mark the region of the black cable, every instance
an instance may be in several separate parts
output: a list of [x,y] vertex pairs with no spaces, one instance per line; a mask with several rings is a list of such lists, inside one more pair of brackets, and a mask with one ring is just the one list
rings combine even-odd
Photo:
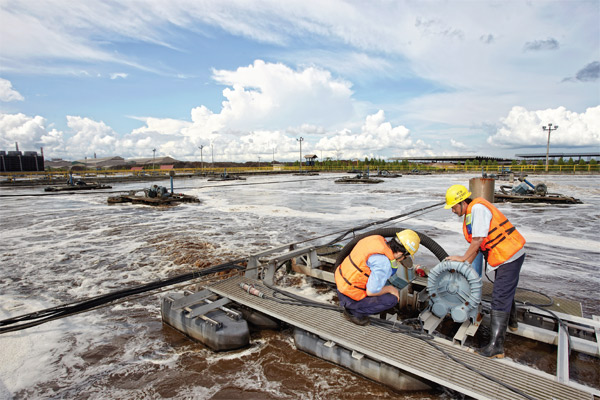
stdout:
[[519,395],[530,400],[536,400],[535,398],[510,385],[506,383],[501,381],[493,376],[481,371],[458,359],[447,352],[439,346],[432,341],[425,339],[421,339],[425,342],[433,347],[439,351],[447,357],[468,369],[498,384]]
[[[241,269],[245,268],[236,264],[245,260],[237,260],[198,271],[192,272],[134,287],[117,291],[78,302],[68,304],[50,308],[12,318],[7,319],[0,321],[0,334],[24,329],[39,325],[50,321],[86,311],[111,302],[121,298],[179,283],[215,273],[231,269]],[[30,321],[32,322],[20,323],[24,321]]]
[[543,306],[539,306],[535,304],[526,302],[519,302],[523,304],[527,306],[527,305],[532,306],[546,312],[550,314],[551,316],[557,323],[559,325],[564,329],[567,335],[567,340],[568,352],[569,356],[571,354],[572,342],[571,336],[570,336],[567,323],[556,315],[553,311],[549,310]]
[[[61,318],[95,308],[99,306],[121,298],[133,295],[193,279],[209,274],[231,268],[244,268],[234,265],[245,261],[245,259],[241,259],[217,266],[198,272],[194,272],[177,276],[166,280],[162,280],[154,282],[134,288],[118,291],[79,302],[58,306],[11,318],[0,321],[0,334],[24,329],[42,324],[49,321]],[[348,233],[371,226],[407,216],[423,210],[429,209],[444,203],[439,203],[407,213],[392,217],[382,221],[377,221],[348,231],[342,237]],[[308,241],[317,240],[315,238],[295,243],[297,244]],[[338,232],[335,232],[320,237],[327,237]],[[26,323],[16,324],[24,321],[33,321]],[[330,246],[324,245],[318,248]]]

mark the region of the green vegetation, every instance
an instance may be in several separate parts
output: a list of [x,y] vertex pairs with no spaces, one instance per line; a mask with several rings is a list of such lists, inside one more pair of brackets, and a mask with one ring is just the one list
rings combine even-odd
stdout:
[[[406,160],[387,161],[380,158],[365,158],[361,160],[338,160],[328,157],[321,161],[315,161],[315,166],[307,166],[304,161],[301,168],[306,171],[329,171],[334,172],[365,171],[369,169],[372,173],[378,170],[386,170],[390,172],[407,173],[414,170],[434,172],[469,172],[478,173],[485,172],[490,174],[508,171],[516,172],[541,173],[545,172],[545,160],[539,160],[529,163],[524,160],[512,160],[510,165],[503,164],[499,165],[496,160],[468,160],[454,164],[448,163],[432,163],[426,164],[410,162]],[[270,162],[266,163],[248,162],[244,163],[222,162],[213,163],[187,162],[179,162],[174,164],[173,169],[178,173],[221,173],[225,167],[228,172],[264,171],[264,172],[276,170],[287,171],[294,171],[300,168],[299,161],[286,163]],[[582,159],[574,160],[570,158],[566,161],[562,158],[556,161],[549,159],[549,173],[600,172],[600,167],[596,159],[592,159],[588,162]],[[79,163],[68,168],[52,169],[47,168],[47,172],[29,173],[34,174],[44,175],[50,172],[66,174],[69,170],[78,173],[107,175],[129,173],[133,172],[131,164],[121,165],[108,169],[87,168]],[[138,174],[164,174],[159,165],[145,165],[142,171],[134,171]],[[5,173],[1,175],[11,175],[11,173]]]

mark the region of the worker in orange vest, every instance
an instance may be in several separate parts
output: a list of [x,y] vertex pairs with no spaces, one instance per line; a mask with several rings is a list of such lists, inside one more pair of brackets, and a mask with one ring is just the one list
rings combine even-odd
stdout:
[[396,272],[396,262],[400,262],[416,253],[420,244],[420,239],[417,233],[411,230],[403,230],[388,241],[383,237],[378,235],[368,236],[358,241],[350,253],[335,270],[335,278],[340,306],[342,306],[345,318],[358,325],[369,325],[368,315],[376,314],[394,307],[399,302],[399,293],[397,288],[387,283],[388,279]]
[[507,326],[512,332],[518,329],[514,298],[519,279],[520,271],[525,258],[524,244],[525,240],[508,219],[492,204],[481,197],[470,199],[471,194],[464,185],[453,185],[446,191],[446,209],[451,209],[453,213],[463,218],[463,233],[466,239],[470,244],[464,255],[453,255],[446,258],[448,260],[472,263],[479,252],[482,252],[489,268],[495,273],[491,306],[491,338],[489,344],[476,352],[490,358],[504,358],[504,343]]

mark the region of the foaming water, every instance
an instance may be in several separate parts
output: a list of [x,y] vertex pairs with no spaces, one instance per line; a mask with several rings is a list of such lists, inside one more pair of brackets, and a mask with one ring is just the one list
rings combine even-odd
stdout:
[[[352,227],[384,219],[444,201],[445,188],[454,183],[468,184],[469,175],[433,176],[406,176],[375,185],[336,185],[332,181],[342,175],[323,175],[311,180],[287,176],[249,177],[244,185],[216,184],[199,178],[176,180],[176,190],[200,197],[202,203],[163,208],[127,204],[107,205],[108,194],[96,193],[34,197],[6,197],[1,199],[0,319],[84,299],[239,258],[287,243],[319,238],[312,243],[323,244]],[[289,331],[253,333],[250,347],[236,352],[214,353],[160,322],[160,294],[152,294],[22,331],[0,335],[0,398],[99,398],[298,399],[332,399],[398,398],[398,393],[295,349]],[[550,191],[580,198],[584,205],[504,204],[497,205],[527,238],[527,255],[519,286],[582,302],[585,316],[600,315],[600,305],[596,294],[600,281],[598,262],[600,251],[597,229],[600,218],[600,186],[597,176],[527,177],[531,182],[546,182]],[[459,219],[442,207],[388,226],[410,227],[425,232],[451,254],[462,254],[466,248]],[[426,251],[418,254],[415,262],[430,266],[436,260]],[[113,184],[113,190],[143,189],[144,183]],[[410,393],[403,398],[446,398],[444,394]],[[331,299],[326,293],[314,294],[305,284],[297,293]],[[36,191],[25,187],[1,193],[30,194]]]

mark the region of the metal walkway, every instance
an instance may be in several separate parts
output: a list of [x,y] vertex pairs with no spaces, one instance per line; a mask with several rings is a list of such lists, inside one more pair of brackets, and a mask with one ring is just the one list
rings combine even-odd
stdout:
[[[312,333],[327,341],[331,341],[347,349],[355,351],[375,360],[383,362],[448,388],[478,399],[523,399],[524,397],[476,373],[447,357],[425,341],[400,333],[394,333],[371,325],[364,327],[358,326],[348,321],[337,311],[311,307],[283,304],[249,294],[239,287],[241,282],[255,285],[267,295],[272,295],[272,291],[264,287],[259,281],[239,276],[212,284],[207,288],[217,294],[249,307],[286,323]],[[525,393],[532,398],[541,400],[568,399],[593,399],[593,394],[559,382],[550,375],[521,366],[515,366],[503,361],[488,359],[455,346],[449,345],[436,340],[435,344],[453,356],[477,370],[494,377]]]

